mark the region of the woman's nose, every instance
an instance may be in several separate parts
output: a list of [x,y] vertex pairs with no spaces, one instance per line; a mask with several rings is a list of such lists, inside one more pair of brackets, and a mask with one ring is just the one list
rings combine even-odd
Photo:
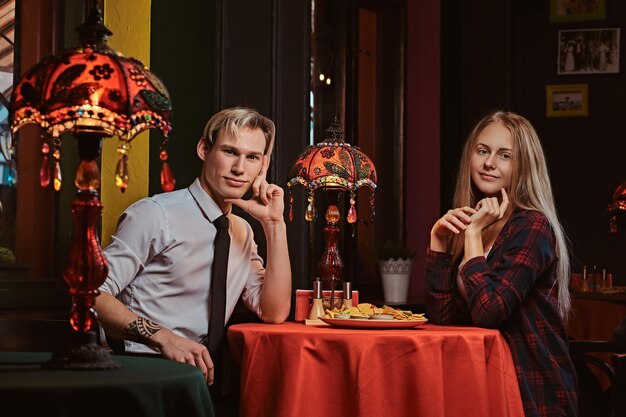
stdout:
[[484,163],[486,167],[493,168],[495,168],[494,156],[493,154],[486,158]]

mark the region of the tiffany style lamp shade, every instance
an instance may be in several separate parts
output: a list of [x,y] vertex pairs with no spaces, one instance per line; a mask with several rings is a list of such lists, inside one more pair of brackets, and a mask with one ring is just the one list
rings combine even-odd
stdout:
[[[72,297],[71,325],[75,342],[72,349],[54,362],[61,367],[72,369],[105,369],[117,366],[111,360],[107,351],[95,343],[95,333],[91,330],[96,318],[93,308],[99,287],[107,276],[108,266],[99,241],[97,227],[103,207],[98,195],[100,175],[97,163],[103,138],[116,135],[122,141],[118,149],[120,157],[116,170],[116,183],[123,192],[128,183],[127,163],[131,140],[143,129],[158,128],[166,138],[170,130],[171,100],[163,84],[137,59],[124,57],[110,48],[106,42],[111,33],[104,24],[100,10],[95,5],[86,21],[78,28],[80,45],[44,59],[26,72],[14,89],[11,104],[11,127],[14,134],[24,125],[31,123],[40,125],[46,135],[52,139],[54,148],[53,155],[56,160],[53,181],[56,189],[60,188],[61,176],[58,160],[60,139],[64,133],[71,132],[77,141],[80,161],[75,177],[75,184],[78,189],[77,196],[71,205],[74,225],[71,248],[65,263],[63,275]],[[173,189],[174,183],[167,161],[167,151],[161,146],[162,186],[166,191]],[[47,159],[50,148],[45,140],[42,147],[43,162],[39,181],[43,187],[50,182]]]
[[339,192],[349,192],[350,205],[346,218],[348,222],[354,224],[358,219],[355,203],[357,190],[364,185],[372,190],[370,201],[371,220],[374,220],[374,192],[376,188],[377,175],[374,165],[370,158],[356,146],[352,146],[344,140],[344,133],[337,119],[325,130],[322,141],[308,147],[300,154],[290,169],[289,174],[288,186],[290,190],[290,220],[293,220],[293,196],[291,192],[291,187],[298,184],[303,185],[308,191],[308,203],[305,215],[306,221],[314,221],[317,217],[315,208],[314,193],[319,187],[328,194],[329,202],[325,215],[326,224],[323,230],[325,243],[321,259],[318,264],[318,272],[324,289],[334,290],[335,282],[342,280],[343,264],[337,246],[337,242],[340,231],[338,223],[341,218],[337,204]]

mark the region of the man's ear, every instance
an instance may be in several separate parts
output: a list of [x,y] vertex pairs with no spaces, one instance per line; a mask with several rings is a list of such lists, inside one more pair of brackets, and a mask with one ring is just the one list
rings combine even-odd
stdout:
[[197,153],[200,159],[204,161],[206,156],[206,154],[208,151],[208,147],[205,139],[201,137],[197,144]]

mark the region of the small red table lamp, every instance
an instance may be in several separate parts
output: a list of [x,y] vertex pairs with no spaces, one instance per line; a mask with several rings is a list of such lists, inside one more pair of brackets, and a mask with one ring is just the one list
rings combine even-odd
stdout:
[[293,220],[293,196],[291,192],[291,187],[299,183],[308,189],[308,203],[305,215],[306,221],[314,221],[316,217],[314,195],[315,189],[322,188],[329,196],[329,204],[325,214],[326,225],[323,230],[325,241],[324,249],[318,265],[318,272],[324,289],[334,290],[336,281],[342,281],[343,263],[337,247],[337,241],[340,230],[338,223],[341,218],[337,204],[339,191],[349,192],[350,206],[346,218],[349,223],[354,223],[358,220],[355,206],[356,192],[361,186],[368,186],[372,191],[370,200],[371,220],[374,220],[374,192],[376,188],[377,175],[374,165],[370,158],[358,148],[344,141],[344,133],[337,119],[325,130],[322,141],[306,148],[292,165],[289,172],[288,186],[290,190],[290,220]]
[[[71,132],[77,140],[80,162],[75,178],[77,196],[71,205],[74,225],[72,245],[64,267],[63,278],[69,286],[72,302],[70,321],[74,341],[71,350],[53,359],[54,366],[70,369],[106,369],[117,367],[106,350],[95,343],[95,332],[91,330],[96,318],[93,308],[99,287],[104,281],[108,272],[108,265],[99,242],[97,228],[103,206],[98,196],[100,177],[97,161],[103,138],[116,135],[120,138],[120,158],[116,170],[116,184],[124,191],[128,183],[127,162],[131,139],[143,129],[159,128],[166,138],[170,130],[171,100],[163,83],[137,59],[124,57],[110,48],[106,42],[111,33],[104,24],[100,10],[94,6],[88,19],[77,29],[80,36],[78,46],[44,59],[26,72],[14,89],[11,104],[11,129],[14,134],[23,126],[30,123],[38,124],[52,140],[54,163],[54,185],[57,190],[61,187],[60,156],[60,137],[65,133]],[[169,191],[174,188],[174,180],[166,160],[165,140],[161,147],[162,172],[161,177],[164,190]],[[50,183],[48,156],[50,147],[45,137],[42,146],[43,161],[40,173],[40,182],[43,187]]]

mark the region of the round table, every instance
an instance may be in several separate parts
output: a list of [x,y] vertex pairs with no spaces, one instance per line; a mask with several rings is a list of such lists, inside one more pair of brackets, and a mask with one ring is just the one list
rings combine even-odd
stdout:
[[327,326],[320,327],[294,323],[275,324],[233,324],[228,332],[231,349],[241,366],[241,416],[303,417],[336,416],[416,416],[439,417],[460,415],[490,417],[523,417],[523,408],[515,370],[510,351],[502,335],[497,330],[467,327],[438,326],[427,324],[411,329],[344,329]]
[[214,417],[211,399],[206,383],[200,370],[190,365],[163,359],[134,356],[113,356],[113,360],[121,365],[120,369],[106,370],[66,370],[48,369],[44,365],[51,358],[51,353],[27,352],[0,352],[0,403],[3,410],[14,410],[15,416],[114,417],[180,417]]

